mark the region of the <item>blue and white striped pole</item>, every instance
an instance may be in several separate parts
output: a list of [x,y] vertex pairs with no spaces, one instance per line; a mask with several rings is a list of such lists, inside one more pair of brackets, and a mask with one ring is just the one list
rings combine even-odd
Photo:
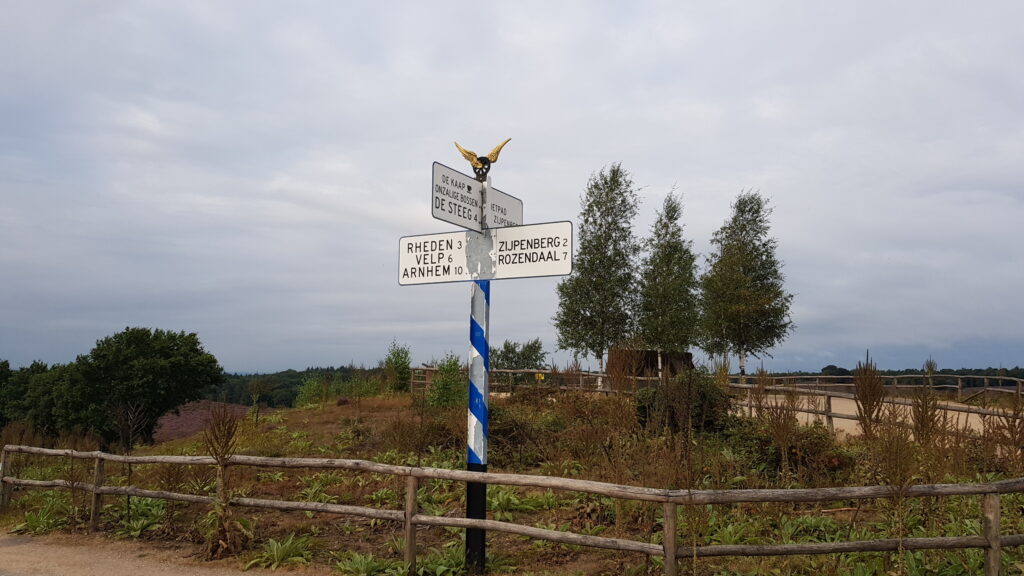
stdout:
[[471,466],[476,465],[486,467],[487,463],[488,433],[489,351],[488,337],[490,294],[490,280],[475,280],[472,286],[470,328],[470,345],[468,424],[467,445],[468,443],[467,464]]
[[[470,328],[470,356],[467,449],[467,471],[487,472],[489,373],[489,328],[490,280],[474,280],[472,286]],[[486,541],[486,531],[478,528],[466,528],[466,566],[469,574],[481,574],[485,573]],[[467,482],[466,517],[470,519],[486,519],[486,483]],[[482,183],[481,222],[482,232],[485,236],[490,233],[487,229],[488,209],[487,194],[491,179],[487,177]]]

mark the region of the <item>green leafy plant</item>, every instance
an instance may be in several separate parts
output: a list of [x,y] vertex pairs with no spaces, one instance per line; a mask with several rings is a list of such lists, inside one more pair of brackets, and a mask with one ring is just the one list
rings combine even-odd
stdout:
[[337,559],[334,566],[338,571],[347,576],[397,576],[407,574],[408,566],[398,560],[379,558],[371,554],[362,554],[352,551],[341,554],[335,553],[331,554]]
[[275,570],[282,566],[294,564],[308,564],[312,558],[311,540],[307,537],[298,537],[293,533],[286,538],[280,541],[271,538],[263,546],[261,551],[245,566],[246,570],[255,566]]
[[257,482],[264,483],[275,483],[284,481],[286,477],[284,473],[279,471],[274,472],[261,472],[256,475]]
[[513,518],[513,512],[524,511],[535,511],[534,507],[523,500],[513,488],[504,486],[491,486],[487,493],[487,508],[492,511],[495,520],[511,521]]
[[55,491],[47,491],[40,494],[41,502],[38,508],[25,513],[24,521],[13,528],[11,532],[27,534],[42,534],[63,528],[69,524],[73,509],[66,493]]
[[377,506],[384,507],[395,504],[398,500],[398,496],[396,492],[389,488],[382,488],[367,496],[367,501],[371,504]]
[[524,500],[524,504],[528,506],[533,510],[552,510],[559,507],[559,500],[557,495],[551,490],[546,490],[545,492],[527,496]]
[[138,539],[148,532],[156,530],[162,527],[167,511],[166,502],[160,499],[135,497],[119,500],[117,504],[112,507],[111,514],[115,522],[115,533],[118,537]]

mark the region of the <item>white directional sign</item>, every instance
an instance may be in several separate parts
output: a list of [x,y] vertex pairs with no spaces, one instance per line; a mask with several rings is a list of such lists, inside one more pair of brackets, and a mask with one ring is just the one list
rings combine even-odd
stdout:
[[[436,218],[472,230],[481,231],[481,183],[472,177],[461,173],[435,161],[433,166],[432,195],[432,215]],[[487,194],[489,220],[487,224],[487,228],[496,228],[523,225],[523,205],[522,201],[495,188],[489,188]]]
[[457,232],[404,237],[400,239],[399,283],[403,285],[567,275],[572,272],[573,233],[571,221],[564,221],[505,228],[487,229],[481,234],[461,231]]

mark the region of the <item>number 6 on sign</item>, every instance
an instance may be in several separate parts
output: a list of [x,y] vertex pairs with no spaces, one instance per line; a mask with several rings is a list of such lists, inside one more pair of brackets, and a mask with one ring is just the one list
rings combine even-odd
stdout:
[[404,237],[400,239],[399,270],[399,284],[404,285],[568,275],[572,270],[573,238],[571,221],[556,222],[487,230],[483,233],[460,232]]

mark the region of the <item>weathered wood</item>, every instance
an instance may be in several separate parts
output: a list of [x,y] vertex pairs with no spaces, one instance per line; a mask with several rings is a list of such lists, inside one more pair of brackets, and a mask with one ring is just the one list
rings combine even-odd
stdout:
[[314,458],[298,458],[264,457],[240,455],[234,455],[226,460],[231,465],[255,466],[285,468],[336,469],[344,469],[361,472],[374,473],[402,476],[409,475],[413,467],[377,463],[372,461],[348,459]]
[[237,497],[230,500],[231,506],[238,506],[288,511],[305,511],[358,516],[368,518],[401,522],[404,520],[404,512],[365,507],[315,502],[296,502]]
[[985,576],[999,576],[1001,563],[1000,514],[1000,498],[998,494],[989,493],[984,495],[983,499],[982,522],[982,531],[987,543],[985,554]]
[[678,572],[677,555],[677,529],[676,525],[677,517],[677,506],[672,503],[663,503],[663,552],[665,572],[666,576],[676,576]]
[[830,432],[834,433],[835,431],[834,416],[833,418],[832,397],[827,395],[825,397],[825,417],[827,426]]
[[10,466],[10,453],[5,446],[0,453],[0,513],[6,511],[10,500],[13,484],[9,483],[7,479]]
[[[855,400],[854,394],[826,391],[822,391],[805,388],[781,386],[774,386],[766,389],[769,394],[784,392],[796,392],[802,395],[834,397]],[[1014,414],[1008,411],[955,405],[942,402],[940,406],[943,410],[961,413],[1016,418]],[[913,406],[913,401],[899,398],[887,398],[883,402],[903,406]],[[835,417],[847,419],[857,419],[854,415],[833,414]],[[729,384],[734,388],[749,389],[750,385]],[[797,412],[808,413],[818,413],[808,409],[801,409]],[[738,403],[743,406],[748,406],[744,403]],[[1013,393],[1007,390],[1001,392]],[[995,388],[989,391],[997,391]],[[977,393],[982,394],[984,390]]]
[[[723,556],[758,556],[843,553],[850,552],[893,551],[901,547],[906,550],[980,548],[992,550],[994,546],[1015,546],[1024,544],[1024,535],[1001,536],[996,535],[932,538],[895,539],[832,543],[816,543],[773,545],[731,545],[676,548],[675,558]],[[635,552],[660,556],[665,555],[665,547],[634,541],[585,535],[530,527],[499,521],[417,515],[412,517],[412,524],[468,528],[472,527],[521,535],[561,543]],[[404,512],[361,507],[309,502],[288,502],[247,498],[231,499],[231,505],[291,511],[308,511],[352,515],[396,521],[404,521]],[[97,488],[88,484],[78,484],[75,488],[88,491],[96,490],[105,494],[128,495],[206,504],[213,504],[213,497],[181,494],[128,487],[105,486]],[[25,486],[71,488],[72,484],[64,480],[41,481],[37,480],[11,479],[14,484]],[[998,502],[997,494],[989,494],[987,498]]]
[[[891,486],[866,486],[861,487],[812,488],[808,489],[760,489],[671,491],[670,501],[682,504],[720,504],[782,502],[820,502],[882,498],[892,498],[895,489]],[[981,495],[989,492],[999,494],[1024,491],[1024,479],[1014,479],[984,484],[931,484],[911,486],[901,493],[907,497]]]
[[[888,486],[879,486],[791,489],[699,490],[669,490],[614,484],[594,481],[518,474],[470,472],[471,471],[380,464],[359,460],[296,458],[270,458],[247,456],[233,456],[228,462],[233,465],[244,465],[307,468],[336,468],[424,478],[585,492],[616,498],[682,504],[719,504],[773,502],[820,502],[891,497],[893,488]],[[930,496],[979,495],[987,493],[1003,493],[1024,491],[1024,477],[985,484],[929,484],[909,487],[905,493],[909,497]],[[55,455],[77,457],[83,454],[93,455],[102,453],[76,453],[59,449]],[[172,459],[184,458],[179,463],[191,464],[194,457],[180,457],[168,456],[166,462],[176,462]],[[139,463],[136,458],[150,460],[154,457],[126,457],[128,462]],[[28,447],[12,446],[17,451]]]
[[[680,549],[676,540],[676,509],[678,505],[726,504],[764,502],[821,502],[893,497],[894,489],[890,486],[873,486],[806,489],[696,490],[664,490],[560,478],[386,465],[358,460],[235,456],[229,462],[234,465],[317,468],[337,468],[406,476],[405,510],[401,511],[313,502],[294,502],[248,498],[231,498],[229,505],[289,511],[304,511],[351,515],[404,523],[406,540],[405,558],[410,564],[415,561],[415,525],[473,528],[509,533],[561,543],[633,552],[666,557],[665,571],[673,575],[678,568],[671,559],[698,556],[758,556],[930,549],[979,548],[986,549],[987,566],[998,566],[1001,547],[1024,545],[1024,535],[999,536],[999,494],[1024,492],[1024,478],[981,484],[939,484],[911,486],[901,493],[905,497],[983,495],[983,536],[876,540],[852,542],[769,545],[705,546]],[[587,492],[619,498],[663,502],[664,539],[661,546],[636,541],[601,537],[523,526],[508,522],[418,515],[416,497],[419,477]],[[97,469],[93,484],[75,483],[64,480],[32,480],[4,477],[4,486],[51,487],[92,492],[94,497],[107,494],[127,495],[212,505],[214,497],[142,489],[130,486],[103,486],[102,464],[108,460],[133,463],[142,461],[187,464],[214,464],[213,458],[181,457],[129,457],[107,458],[105,453],[39,449],[31,447],[10,446],[4,448],[3,468],[9,468],[9,453],[19,452],[76,458],[95,457]]]
[[416,525],[413,520],[418,512],[417,500],[418,480],[415,476],[407,476],[406,481],[405,507],[404,522],[405,520],[404,530],[405,545],[404,554],[404,560],[408,568],[408,572],[409,576],[414,576],[416,572]]
[[1009,535],[1001,536],[1000,539],[1001,547],[1004,548],[1014,547],[1024,545],[1024,534],[1017,534],[1015,535]]
[[213,504],[213,497],[154,490],[149,490],[128,486],[97,486],[86,483],[72,483],[62,479],[54,480],[37,480],[8,478],[13,485],[37,488],[62,488],[70,490],[78,490],[86,492],[94,492],[106,495],[123,495],[204,504]]
[[103,504],[103,494],[97,490],[97,487],[102,487],[105,480],[105,460],[97,458],[94,463],[94,470],[93,487],[91,499],[89,530],[95,532],[99,526],[99,519]]
[[8,445],[4,449],[13,452],[49,456],[55,456],[86,460],[99,459],[111,462],[139,464],[158,463],[192,465],[212,465],[217,462],[214,458],[206,456],[131,456],[111,454],[98,451],[85,452],[68,449],[50,449],[19,445]]
[[960,536],[958,537],[941,537],[871,540],[847,542],[762,545],[719,545],[691,547],[684,547],[677,551],[677,558],[701,557],[812,555],[859,552],[879,552],[905,550],[936,550],[978,548],[984,548],[989,544],[983,536]]
[[616,550],[638,552],[653,556],[662,556],[663,548],[659,545],[629,540],[592,536],[526,526],[506,522],[491,520],[478,520],[456,517],[444,517],[417,515],[414,519],[415,523],[421,525],[459,527],[457,528],[479,528],[489,531],[503,532],[561,543]]

